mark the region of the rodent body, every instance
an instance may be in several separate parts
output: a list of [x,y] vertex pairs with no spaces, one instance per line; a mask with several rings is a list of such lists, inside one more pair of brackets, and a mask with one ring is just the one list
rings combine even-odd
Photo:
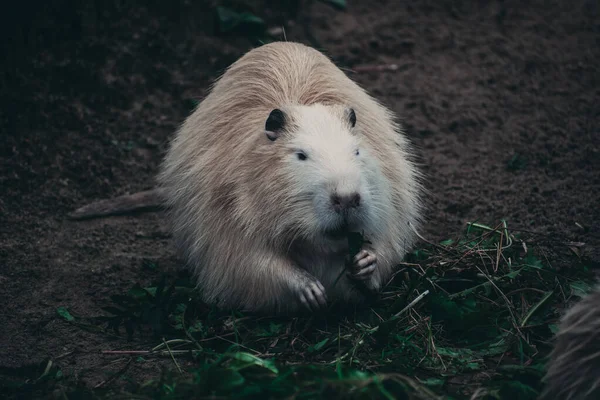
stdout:
[[553,350],[550,356],[544,381],[546,385],[539,400],[591,400],[600,398],[600,286],[597,286],[594,290],[569,309],[561,319]]
[[[188,264],[196,275],[199,288],[205,300],[226,307],[272,313],[292,313],[305,306],[314,311],[334,299],[344,302],[361,302],[364,296],[355,288],[357,280],[375,292],[387,281],[414,241],[414,230],[420,219],[419,197],[420,193],[419,174],[410,157],[409,145],[390,112],[352,81],[322,53],[298,43],[277,42],[251,50],[230,66],[176,133],[162,166],[159,183],[170,216],[174,237]],[[370,243],[354,258],[349,276],[344,275],[348,246],[345,234],[350,231],[361,232]]]

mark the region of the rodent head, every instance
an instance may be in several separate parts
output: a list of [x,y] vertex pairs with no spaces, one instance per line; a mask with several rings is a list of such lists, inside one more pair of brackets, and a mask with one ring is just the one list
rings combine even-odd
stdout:
[[357,121],[358,116],[354,109],[347,106],[314,104],[306,106],[295,105],[272,110],[265,121],[265,135],[271,143],[279,146],[278,151],[283,162],[280,167],[289,187],[290,200],[287,206],[291,208],[290,214],[306,236],[311,236],[315,239],[328,238],[341,238],[347,231],[373,231],[373,224],[380,222],[376,216],[378,207],[378,186],[380,182],[377,163],[372,160],[368,150],[361,141],[361,133]]

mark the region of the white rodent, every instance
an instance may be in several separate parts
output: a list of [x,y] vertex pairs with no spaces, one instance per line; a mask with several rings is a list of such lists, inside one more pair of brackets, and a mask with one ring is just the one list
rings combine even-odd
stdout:
[[[229,67],[213,86],[208,95],[182,125],[171,142],[158,179],[177,245],[197,280],[198,288],[205,300],[223,307],[270,313],[292,313],[304,308],[314,311],[321,309],[334,299],[344,302],[361,302],[365,294],[356,288],[362,284],[369,290],[376,291],[387,281],[414,241],[421,214],[421,192],[420,175],[411,156],[409,144],[391,112],[365,92],[319,51],[298,43],[276,42],[253,49]],[[360,232],[369,241],[357,255],[346,275],[347,232]]]

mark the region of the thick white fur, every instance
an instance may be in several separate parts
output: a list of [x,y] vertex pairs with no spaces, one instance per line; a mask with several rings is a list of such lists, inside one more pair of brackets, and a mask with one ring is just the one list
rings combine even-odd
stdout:
[[[164,161],[159,179],[170,214],[175,240],[193,271],[205,300],[222,306],[274,313],[296,311],[300,305],[294,294],[301,282],[301,270],[307,271],[323,283],[330,300],[357,301],[363,299],[346,275],[332,288],[333,282],[343,269],[347,246],[345,240],[333,240],[322,232],[340,226],[339,216],[331,210],[329,199],[332,193],[360,192],[362,206],[349,218],[372,244],[371,250],[377,257],[377,269],[368,285],[376,290],[391,276],[393,269],[414,242],[414,232],[409,225],[419,223],[421,190],[418,173],[410,157],[408,144],[390,112],[352,81],[323,54],[304,45],[288,42],[277,42],[253,49],[235,62],[213,86],[210,93],[178,130]],[[265,135],[265,123],[270,112],[278,107],[288,116],[285,133],[273,142]],[[353,129],[347,121],[346,107],[355,109],[357,122]],[[297,151],[304,151],[308,158],[304,162],[297,158]]]

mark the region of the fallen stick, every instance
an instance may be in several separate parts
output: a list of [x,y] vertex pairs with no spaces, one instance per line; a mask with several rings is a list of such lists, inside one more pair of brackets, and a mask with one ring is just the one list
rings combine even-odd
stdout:
[[140,211],[148,211],[157,210],[162,208],[162,189],[152,189],[110,199],[106,199],[91,203],[80,208],[69,214],[68,218],[74,220],[80,220],[119,215]]

